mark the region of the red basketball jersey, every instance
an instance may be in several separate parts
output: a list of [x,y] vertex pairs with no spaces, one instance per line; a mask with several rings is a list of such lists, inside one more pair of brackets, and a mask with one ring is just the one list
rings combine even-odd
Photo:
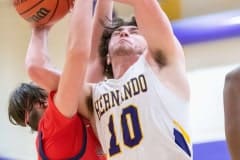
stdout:
[[53,102],[54,92],[51,92],[48,99],[48,107],[40,121],[38,129],[39,133],[36,140],[36,143],[38,151],[38,159],[55,159],[53,160],[62,159],[74,159],[79,160],[77,159],[86,160],[105,160],[106,158],[102,153],[100,145],[92,130],[90,124],[85,122],[81,116],[77,114],[70,118],[63,116],[58,110]]

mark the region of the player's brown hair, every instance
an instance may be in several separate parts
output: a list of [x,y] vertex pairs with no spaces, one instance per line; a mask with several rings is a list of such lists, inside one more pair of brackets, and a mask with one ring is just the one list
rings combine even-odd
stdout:
[[[41,117],[33,106],[36,103],[41,103],[47,99],[47,92],[43,89],[33,84],[23,83],[21,83],[10,95],[9,99],[8,110],[8,115],[9,119],[12,124],[17,125],[24,126],[29,125],[33,131],[37,131],[38,127],[38,123]],[[25,122],[26,112],[29,112],[29,120],[26,125],[26,123]]]

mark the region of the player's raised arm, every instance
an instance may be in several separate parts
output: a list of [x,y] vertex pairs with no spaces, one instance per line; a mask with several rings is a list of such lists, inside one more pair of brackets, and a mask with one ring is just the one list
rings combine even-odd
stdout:
[[144,36],[148,43],[149,49],[153,55],[154,58],[155,54],[162,54],[166,59],[165,64],[170,64],[175,63],[179,60],[183,61],[184,58],[182,48],[178,41],[175,37],[169,20],[167,16],[164,12],[160,6],[159,2],[156,0],[114,0],[116,1],[126,3],[134,7],[134,14],[136,18],[137,22],[139,28],[141,33]]
[[51,65],[48,53],[48,44],[47,46],[48,40],[48,34],[50,27],[34,27],[32,30],[32,34],[26,56],[25,60],[25,64],[29,77],[36,83],[40,86],[48,91],[56,90],[58,86],[60,74],[60,72],[58,71]]
[[[63,71],[60,80],[57,92],[55,98],[55,103],[59,110],[62,114],[68,117],[72,117],[77,111],[79,103],[79,98],[83,97],[83,88],[85,81],[84,81],[89,57],[91,49],[92,23],[92,0],[76,0],[75,3],[70,21],[69,35],[68,39],[67,48],[67,52]],[[87,113],[87,109],[83,107],[81,110],[82,114]]]
[[[29,24],[33,27],[32,34],[27,53],[25,60],[25,64],[29,77],[35,82],[43,88],[47,90],[47,91],[56,90],[58,85],[59,79],[59,72],[49,63],[47,43],[49,29],[51,28],[50,26],[54,24],[61,19],[68,13],[71,6],[73,0],[60,1],[62,3],[57,3],[57,5],[55,1],[44,1],[41,3],[34,3],[34,1],[18,0],[12,0],[13,7],[15,8],[16,12],[19,16],[25,20],[27,20]],[[26,12],[28,14],[22,14]]]
[[224,105],[225,125],[225,130],[226,138],[228,146],[232,160],[236,160],[240,159],[240,151],[239,153],[240,145],[240,67],[238,67],[238,68],[234,70],[227,74],[225,81],[224,90]]
[[88,70],[87,78],[89,82],[98,82],[104,79],[103,70],[104,68],[101,62],[99,51],[99,46],[101,38],[104,28],[103,23],[105,23],[111,21],[113,12],[113,4],[112,0],[97,0],[96,5],[96,7],[94,13],[93,27],[92,44],[90,59],[89,63]]

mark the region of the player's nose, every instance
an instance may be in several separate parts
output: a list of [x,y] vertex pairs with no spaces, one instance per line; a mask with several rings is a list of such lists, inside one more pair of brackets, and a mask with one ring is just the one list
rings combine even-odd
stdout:
[[125,30],[122,30],[120,33],[120,37],[128,37],[129,36],[129,32]]

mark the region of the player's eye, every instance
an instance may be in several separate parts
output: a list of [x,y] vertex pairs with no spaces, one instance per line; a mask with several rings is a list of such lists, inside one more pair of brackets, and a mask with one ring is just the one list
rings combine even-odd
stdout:
[[133,34],[137,34],[139,32],[135,30],[134,30],[130,32]]
[[120,31],[114,31],[112,35],[115,36],[120,34]]
[[130,33],[133,34],[138,34],[139,32],[140,31],[136,28],[132,28],[134,29],[131,29]]

